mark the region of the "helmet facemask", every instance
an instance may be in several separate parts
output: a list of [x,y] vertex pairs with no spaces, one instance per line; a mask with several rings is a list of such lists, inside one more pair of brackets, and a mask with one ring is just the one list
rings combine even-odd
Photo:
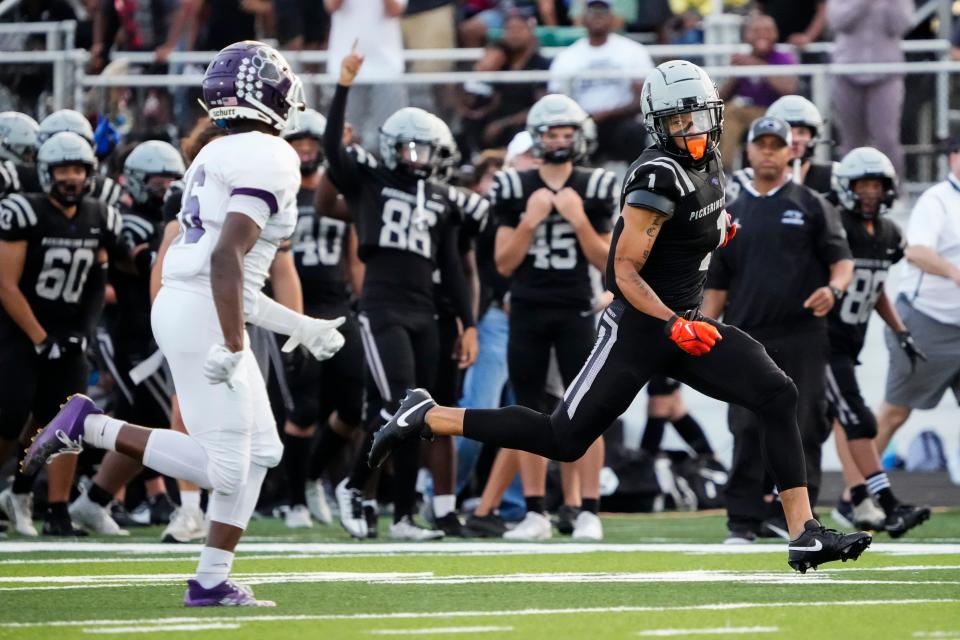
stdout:
[[[568,162],[575,162],[583,156],[586,148],[586,144],[582,128],[579,124],[570,123],[539,127],[534,136],[534,148],[546,164],[562,164]],[[572,133],[565,145],[561,142],[562,135],[556,130],[561,129],[573,129]]]
[[439,150],[434,143],[410,139],[412,140],[398,140],[395,147],[396,151],[397,165],[411,175],[419,179],[428,179],[434,174],[441,159]]
[[697,166],[705,164],[709,159],[711,154],[717,147],[722,129],[722,114],[723,108],[722,104],[682,106],[667,113],[658,113],[652,117],[652,126],[648,124],[649,131],[657,140],[660,147],[663,151],[690,161]]
[[[866,174],[854,179],[850,179],[846,187],[847,195],[845,202],[847,211],[864,220],[874,220],[888,212],[896,199],[896,188],[889,176]],[[869,194],[877,199],[876,211],[870,212],[864,211],[863,202],[864,197],[856,189],[857,183],[866,180],[878,180],[881,188],[874,194]]]
[[[48,170],[49,174],[50,184],[48,195],[63,206],[74,206],[80,203],[84,196],[92,191],[94,170],[92,166],[80,162],[68,161],[49,166]],[[83,180],[79,182],[67,179],[57,179],[55,175],[59,167],[79,166],[84,170],[85,176]]]

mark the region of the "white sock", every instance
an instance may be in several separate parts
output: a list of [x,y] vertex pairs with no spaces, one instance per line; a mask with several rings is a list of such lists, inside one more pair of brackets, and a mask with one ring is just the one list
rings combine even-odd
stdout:
[[185,490],[180,490],[180,502],[182,508],[190,510],[200,510],[200,500],[201,498],[200,491],[192,490],[189,491]]
[[454,511],[456,507],[456,496],[451,494],[446,495],[435,495],[432,500],[434,515],[435,518],[441,518]]
[[115,450],[117,437],[120,429],[125,423],[121,421],[102,414],[90,414],[84,420],[84,428],[83,441],[92,446],[100,449],[111,450]]
[[201,552],[196,575],[196,579],[202,587],[209,589],[214,587],[227,579],[231,570],[234,557],[234,553],[216,548],[205,546]]
[[164,429],[154,429],[150,435],[145,446],[142,461],[144,465],[163,474],[177,479],[186,480],[203,488],[212,489],[212,484],[207,474],[208,456],[200,445],[186,434]]

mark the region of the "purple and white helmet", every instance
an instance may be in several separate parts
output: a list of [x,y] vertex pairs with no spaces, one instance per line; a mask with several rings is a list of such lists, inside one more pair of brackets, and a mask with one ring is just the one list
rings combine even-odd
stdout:
[[228,120],[254,120],[269,124],[282,131],[292,116],[304,108],[302,83],[282,55],[272,47],[261,42],[248,40],[235,43],[221,50],[207,68],[202,83],[202,104],[214,122],[223,127],[228,127]]

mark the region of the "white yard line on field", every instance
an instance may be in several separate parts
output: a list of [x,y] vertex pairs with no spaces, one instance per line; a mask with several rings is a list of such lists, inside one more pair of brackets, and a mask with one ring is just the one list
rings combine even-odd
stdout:
[[115,627],[86,628],[82,629],[83,633],[94,634],[98,635],[103,634],[123,634],[146,633],[168,632],[177,631],[195,631],[237,629],[242,625],[238,623],[229,624],[225,623],[198,623],[196,624],[185,624],[158,626],[137,626]]
[[71,627],[155,625],[206,623],[329,621],[413,619],[477,618],[490,617],[578,615],[591,614],[708,611],[726,611],[760,608],[831,607],[859,607],[874,606],[887,607],[901,605],[912,606],[924,604],[960,604],[960,598],[925,598],[921,599],[894,599],[842,600],[799,602],[746,602],[656,607],[644,606],[589,607],[558,609],[521,609],[517,610],[443,611],[298,615],[243,615],[212,617],[176,617],[147,619],[51,620],[36,622],[18,622],[0,623],[0,628]]
[[778,631],[780,627],[758,626],[752,627],[729,627],[707,628],[685,629],[664,629],[646,630],[638,632],[637,635],[645,637],[666,637],[692,635],[730,635],[741,634],[774,633]]
[[[669,552],[699,555],[745,555],[786,552],[784,544],[727,545],[723,544],[678,544],[530,543],[486,542],[362,543],[241,543],[238,547],[238,554],[304,554],[362,556],[366,555],[475,554],[563,555],[596,552],[621,553],[656,552]],[[50,542],[0,541],[0,554],[37,552],[80,553],[183,554],[185,547],[159,543]],[[960,555],[960,544],[898,543],[873,543],[869,552],[899,555]]]
[[513,631],[513,626],[476,626],[472,627],[457,627],[408,629],[381,629],[371,630],[366,633],[373,635],[412,635],[449,634],[503,632]]

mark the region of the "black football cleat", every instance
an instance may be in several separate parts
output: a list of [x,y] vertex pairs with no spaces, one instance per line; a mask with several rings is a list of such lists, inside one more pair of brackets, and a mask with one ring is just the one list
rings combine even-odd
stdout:
[[575,522],[580,510],[576,507],[564,504],[558,508],[555,524],[560,534],[565,535],[572,535],[575,527]]
[[886,518],[883,526],[884,530],[888,532],[891,538],[898,538],[902,536],[910,530],[918,526],[930,518],[931,513],[929,507],[920,507],[904,504],[899,504]]
[[872,536],[865,532],[846,534],[830,529],[824,528],[816,519],[806,521],[803,534],[788,543],[788,565],[801,573],[806,573],[807,569],[815,569],[826,562],[856,560],[872,542]]
[[408,391],[395,415],[380,429],[374,435],[374,439],[368,457],[368,464],[370,468],[375,469],[380,467],[394,449],[407,440],[418,437],[429,440],[434,436],[425,422],[426,413],[437,404],[425,389],[419,388]]

